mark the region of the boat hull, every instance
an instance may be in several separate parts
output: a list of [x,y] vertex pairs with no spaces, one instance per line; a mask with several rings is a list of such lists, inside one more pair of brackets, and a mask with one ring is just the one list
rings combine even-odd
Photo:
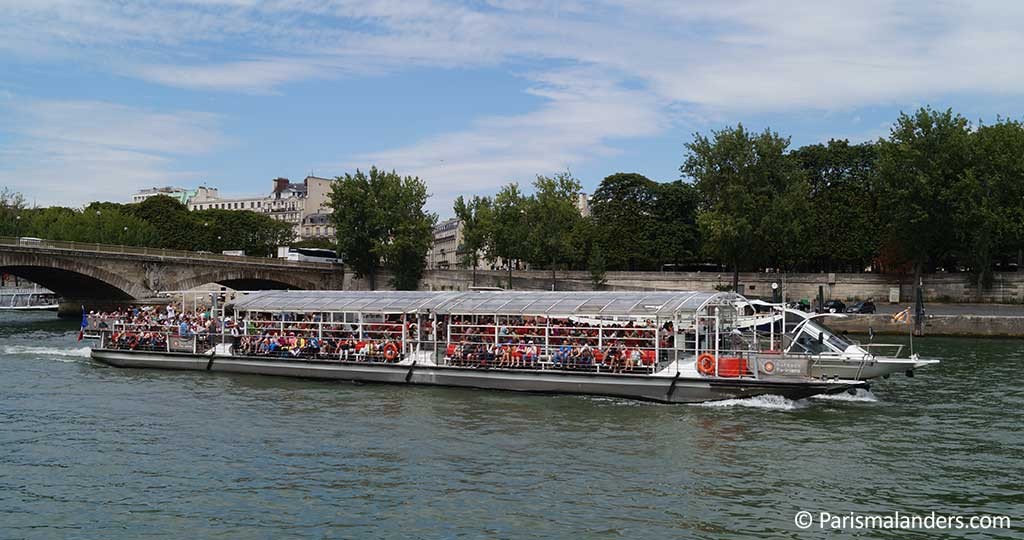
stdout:
[[185,353],[92,349],[92,359],[117,367],[208,371],[393,384],[412,384],[540,393],[599,395],[668,403],[690,403],[742,398],[771,394],[798,400],[813,395],[838,392],[863,385],[854,381],[841,381],[717,379],[620,374],[568,372],[553,370],[530,370],[490,369],[349,362],[337,362],[238,356],[214,356]]

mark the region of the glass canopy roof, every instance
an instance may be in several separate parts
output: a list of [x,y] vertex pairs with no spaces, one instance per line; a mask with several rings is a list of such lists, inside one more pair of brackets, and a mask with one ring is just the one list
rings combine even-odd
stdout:
[[669,318],[677,314],[694,313],[709,303],[725,304],[744,299],[737,294],[720,292],[604,292],[576,291],[556,292],[534,291],[480,291],[458,292],[402,291],[288,291],[274,290],[253,293],[237,299],[234,304],[236,311],[406,313],[416,313],[497,315],[542,315],[559,316],[582,315],[625,316]]

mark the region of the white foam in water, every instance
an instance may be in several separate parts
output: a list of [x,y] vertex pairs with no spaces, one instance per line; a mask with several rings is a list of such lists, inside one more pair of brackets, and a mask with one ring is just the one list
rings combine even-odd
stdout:
[[834,394],[824,394],[813,396],[813,399],[820,400],[855,402],[865,402],[872,403],[880,400],[869,390],[858,388],[855,394],[852,395],[846,392],[842,392]]
[[[54,359],[75,358],[86,358],[90,357],[91,351],[90,347],[73,348],[65,349],[50,347],[45,347],[14,345],[4,346],[2,350],[4,355],[33,355],[49,357],[57,357]],[[68,362],[73,360],[64,360]]]
[[806,407],[806,403],[792,400],[781,396],[773,395],[762,395],[748,398],[738,399],[731,399],[701,403],[697,406],[718,408],[725,407],[744,407],[765,409],[772,410],[794,410]]

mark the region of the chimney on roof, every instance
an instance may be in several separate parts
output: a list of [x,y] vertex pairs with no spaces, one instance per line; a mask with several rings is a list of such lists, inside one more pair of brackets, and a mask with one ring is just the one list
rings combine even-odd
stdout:
[[288,186],[290,182],[287,178],[278,177],[273,180],[273,193],[276,195],[280,195]]

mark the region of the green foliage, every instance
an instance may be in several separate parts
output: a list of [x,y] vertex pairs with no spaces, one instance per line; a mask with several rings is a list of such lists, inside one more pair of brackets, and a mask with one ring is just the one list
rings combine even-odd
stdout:
[[625,270],[638,270],[651,269],[656,263],[657,252],[654,245],[654,238],[659,228],[655,211],[658,194],[658,185],[650,179],[636,173],[618,173],[606,177],[594,193],[591,204],[594,226],[595,241],[601,245],[610,268]]
[[800,258],[805,240],[805,228],[801,216],[805,215],[807,186],[793,160],[785,154],[790,140],[768,130],[756,135],[739,126],[712,132],[711,138],[695,133],[694,141],[686,145],[688,152],[680,171],[695,179],[695,186],[700,195],[700,214],[698,218],[705,253],[733,267],[735,287],[739,269],[759,266],[790,267]]
[[380,268],[388,268],[394,275],[394,286],[399,289],[415,289],[425,269],[425,258],[432,241],[432,229],[436,221],[436,215],[424,211],[427,195],[426,184],[416,177],[401,177],[395,172],[386,172],[373,167],[366,173],[359,171],[336,178],[330,194],[331,219],[338,232],[338,252],[358,277],[369,277],[371,288],[376,286],[375,278]]
[[567,172],[551,177],[538,176],[533,183],[534,194],[525,201],[525,216],[528,221],[526,250],[523,256],[528,263],[537,268],[545,267],[552,270],[561,267],[567,267],[577,260],[582,249],[573,233],[584,219],[576,205],[581,188],[580,183]]
[[594,246],[590,253],[590,256],[587,263],[591,281],[594,290],[599,290],[606,282],[607,265],[603,250],[600,244]]
[[19,236],[21,225],[21,214],[26,205],[24,199],[20,194],[13,191],[6,187],[0,188],[0,236]]
[[[180,202],[165,196],[151,197],[138,204],[124,204],[105,202],[93,202],[81,210],[59,207],[25,209],[23,203],[2,204],[4,192],[0,192],[0,230],[4,234],[13,234],[57,240],[216,252],[229,249],[240,249],[253,256],[271,256],[277,245],[288,243],[293,235],[291,225],[273,219],[268,216],[247,211],[209,210],[190,212]],[[16,228],[5,226],[7,213],[17,207]]]
[[274,219],[266,215],[250,211],[218,209],[208,209],[193,212],[188,216],[193,234],[193,245],[198,246],[207,251],[219,253],[225,250],[243,250],[247,256],[274,256],[277,246],[289,244],[295,234],[291,224]]
[[132,206],[132,213],[137,217],[149,223],[156,229],[157,238],[157,246],[169,249],[214,251],[208,228],[203,228],[203,221],[191,214],[186,206],[177,200],[164,195],[150,197],[139,203]]
[[805,217],[810,235],[800,266],[809,269],[860,271],[871,265],[880,248],[880,227],[875,190],[875,165],[877,158],[877,145],[870,143],[851,145],[847,140],[831,140],[826,144],[808,145],[793,151],[790,155],[801,169],[808,184],[809,214]]
[[480,254],[485,253],[494,223],[492,203],[490,198],[475,196],[468,202],[460,195],[455,201],[453,209],[457,219],[461,220],[463,227],[463,234],[462,243],[458,246],[459,262],[460,266],[474,269],[478,266]]
[[509,264],[515,261],[526,259],[530,252],[528,243],[529,225],[527,214],[528,206],[528,199],[520,190],[518,184],[512,183],[502,188],[495,196],[493,200],[493,225],[491,229],[487,252],[489,259],[494,260],[499,257]]
[[991,270],[993,261],[1019,251],[1024,243],[1024,128],[1019,122],[1002,120],[991,126],[981,125],[971,136],[971,158],[969,166],[954,188],[953,220],[957,243],[957,258],[972,268],[978,280],[978,292],[991,285],[992,277]]
[[892,128],[889,140],[879,140],[878,177],[879,214],[886,234],[903,252],[905,256],[914,266],[915,274],[919,274],[927,263],[935,263],[956,250],[956,222],[954,214],[959,186],[970,164],[971,130],[969,122],[963,117],[948,110],[942,112],[923,107],[911,115],[902,113]]

